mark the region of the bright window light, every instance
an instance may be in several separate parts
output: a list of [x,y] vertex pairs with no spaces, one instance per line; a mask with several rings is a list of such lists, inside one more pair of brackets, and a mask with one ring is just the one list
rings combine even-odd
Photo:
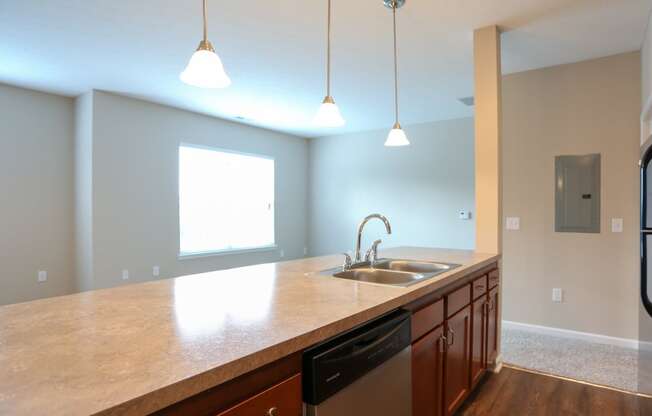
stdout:
[[179,150],[179,197],[180,219],[180,256],[225,252],[237,250],[271,247],[275,245],[274,216],[274,160],[268,157],[252,155],[187,145],[180,145]]

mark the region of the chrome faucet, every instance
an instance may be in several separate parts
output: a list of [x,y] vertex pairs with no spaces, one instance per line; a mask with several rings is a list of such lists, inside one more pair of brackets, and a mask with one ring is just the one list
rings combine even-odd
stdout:
[[369,262],[370,266],[374,267],[378,258],[378,256],[377,252],[379,244],[383,241],[379,239],[374,241],[371,247],[366,253],[365,258],[365,262]]
[[[363,230],[368,221],[375,218],[380,220],[384,223],[386,230],[387,234],[392,234],[391,226],[387,218],[380,214],[375,213],[367,216],[361,222],[358,227],[356,244],[355,251],[355,263],[362,261],[361,252],[361,243]],[[376,241],[372,247],[374,254],[374,262],[375,260],[377,247],[380,241]]]
[[350,253],[341,253],[345,256],[345,260],[342,266],[343,271],[347,271],[351,269],[353,265],[351,257],[349,254]]

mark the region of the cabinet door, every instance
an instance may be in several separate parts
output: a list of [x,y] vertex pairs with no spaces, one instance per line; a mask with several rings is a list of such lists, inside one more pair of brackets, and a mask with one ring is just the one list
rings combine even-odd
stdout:
[[487,312],[487,347],[486,360],[487,366],[493,365],[497,356],[498,350],[498,319],[499,297],[499,288],[496,287],[489,292]]
[[483,296],[474,301],[472,308],[472,325],[471,348],[471,386],[474,387],[481,378],[486,367],[486,362],[485,358],[486,350],[486,307],[487,303],[486,296]]
[[444,391],[445,415],[452,415],[462,403],[468,395],[470,391],[470,379],[469,375],[470,369],[471,308],[471,304],[467,306],[446,321],[446,329],[445,334],[447,345],[445,357],[444,372],[445,378]]
[[246,400],[230,409],[220,413],[216,416],[247,416],[251,415],[272,416],[301,416],[302,412],[301,383],[301,375],[298,374],[259,394]]
[[443,354],[445,346],[443,336],[443,324],[430,332],[412,345],[412,378],[413,400],[413,416],[441,416],[443,408],[442,401],[443,365]]

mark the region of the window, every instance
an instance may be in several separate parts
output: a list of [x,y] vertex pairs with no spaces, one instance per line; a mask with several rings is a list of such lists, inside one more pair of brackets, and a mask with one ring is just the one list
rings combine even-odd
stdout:
[[180,256],[215,253],[258,248],[273,247],[275,243],[274,220],[274,162],[271,158],[186,145],[181,145],[179,149],[179,198],[180,220]]

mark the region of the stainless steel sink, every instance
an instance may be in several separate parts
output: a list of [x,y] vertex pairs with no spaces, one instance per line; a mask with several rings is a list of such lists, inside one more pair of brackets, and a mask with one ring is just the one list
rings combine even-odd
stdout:
[[400,286],[407,286],[417,282],[425,278],[423,274],[370,268],[356,268],[350,270],[338,272],[333,274],[334,277],[342,278],[352,280],[382,284]]
[[440,274],[460,266],[459,265],[447,263],[396,259],[380,259],[372,265],[368,262],[364,262],[352,265],[350,269],[346,270],[339,268],[322,271],[321,273],[344,279],[388,285],[406,287],[431,278]]
[[455,264],[408,260],[396,260],[389,259],[385,260],[380,260],[375,263],[373,267],[377,269],[389,270],[414,273],[427,274],[435,273],[438,274],[459,266]]

